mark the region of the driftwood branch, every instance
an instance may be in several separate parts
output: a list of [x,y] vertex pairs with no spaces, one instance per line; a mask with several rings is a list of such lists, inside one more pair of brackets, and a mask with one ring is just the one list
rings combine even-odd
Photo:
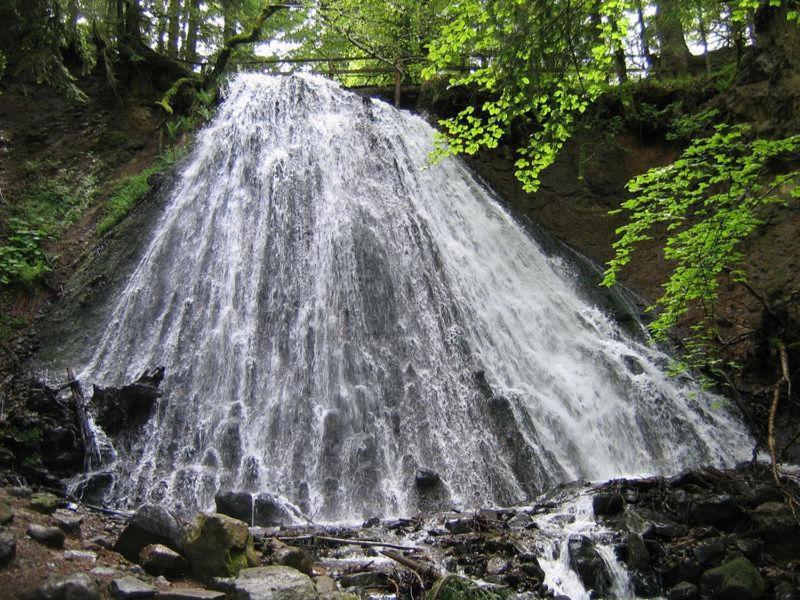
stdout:
[[282,542],[292,542],[302,540],[317,541],[334,544],[355,545],[363,547],[382,547],[403,550],[417,550],[418,548],[414,546],[408,546],[384,542],[377,540],[363,540],[314,535],[303,535],[299,536],[285,536],[276,538]]
[[436,579],[440,575],[435,568],[431,565],[412,559],[392,550],[382,550],[380,553],[390,559],[395,561],[413,571],[421,578]]

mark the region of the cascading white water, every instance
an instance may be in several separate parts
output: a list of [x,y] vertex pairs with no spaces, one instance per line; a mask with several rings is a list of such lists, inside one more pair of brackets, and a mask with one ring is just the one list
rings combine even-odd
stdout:
[[[118,452],[109,498],[118,505],[161,500],[189,510],[210,507],[219,488],[274,492],[307,508],[319,521],[414,512],[414,470],[427,467],[439,473],[452,501],[464,505],[513,503],[556,482],[581,478],[597,480],[625,474],[663,473],[701,464],[725,465],[746,457],[751,444],[742,426],[692,386],[667,377],[662,370],[664,355],[631,339],[599,309],[582,299],[574,273],[564,260],[547,255],[474,176],[455,159],[425,168],[433,131],[422,119],[344,91],[331,81],[309,76],[277,77],[241,73],[232,80],[218,115],[200,134],[139,261],[116,298],[92,360],[82,369],[82,381],[116,386],[157,365],[166,366],[165,395],[132,449]],[[485,370],[492,394],[475,372]]]

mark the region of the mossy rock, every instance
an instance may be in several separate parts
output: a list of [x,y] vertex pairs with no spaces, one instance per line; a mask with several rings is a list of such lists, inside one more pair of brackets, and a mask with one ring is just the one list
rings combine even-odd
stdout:
[[511,590],[504,588],[479,586],[474,582],[468,579],[451,574],[449,574],[437,581],[428,596],[428,600],[506,600],[513,595]]
[[60,499],[55,495],[48,493],[36,493],[31,496],[28,505],[31,510],[44,514],[51,514],[55,512],[60,503]]
[[764,597],[766,593],[766,585],[760,573],[750,561],[743,557],[739,557],[704,573],[701,580],[703,591],[716,600],[758,600]]
[[218,576],[235,577],[242,569],[258,566],[260,562],[259,557],[254,548],[253,541],[246,523],[218,513],[199,513],[187,534],[183,550],[196,576],[205,580]]

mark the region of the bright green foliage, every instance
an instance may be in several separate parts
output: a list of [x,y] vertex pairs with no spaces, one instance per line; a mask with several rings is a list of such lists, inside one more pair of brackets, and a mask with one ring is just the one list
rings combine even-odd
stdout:
[[631,260],[636,245],[652,238],[654,230],[665,230],[668,236],[664,250],[664,257],[674,265],[674,270],[663,286],[664,292],[651,309],[659,312],[650,327],[656,339],[664,339],[671,328],[692,310],[698,311],[692,327],[694,332],[688,363],[702,364],[707,361],[715,328],[714,314],[720,277],[729,273],[734,280],[742,281],[746,275],[738,266],[742,257],[741,243],[762,223],[762,210],[771,205],[785,203],[787,197],[800,197],[800,169],[774,175],[776,159],[791,156],[800,149],[800,135],[778,140],[751,139],[747,126],[718,125],[711,136],[695,140],[674,164],[652,170],[628,182],[628,190],[634,194],[616,213],[623,211],[628,214],[628,223],[618,229],[619,239],[614,245],[615,256],[608,264],[603,284],[609,286],[615,283],[620,272]]
[[182,157],[184,152],[183,148],[172,148],[157,158],[154,164],[137,174],[118,181],[116,189],[106,204],[106,213],[103,219],[98,223],[97,230],[98,235],[104,235],[120,222],[130,211],[151,189],[148,179],[155,174],[165,172],[171,167]]
[[6,244],[0,247],[0,283],[5,285],[14,284],[28,285],[35,281],[44,274],[53,269],[46,254],[42,248],[42,244],[46,236],[42,230],[31,226],[20,218],[10,218],[8,222],[9,234]]
[[494,149],[513,124],[530,123],[533,131],[528,142],[520,148],[516,174],[528,192],[538,189],[540,172],[551,163],[571,132],[574,120],[604,89],[610,73],[613,52],[622,42],[626,29],[622,1],[576,4],[566,1],[543,1],[457,0],[448,7],[448,23],[429,49],[431,65],[423,74],[432,77],[451,68],[468,67],[467,72],[450,77],[450,84],[476,87],[485,91],[490,98],[477,110],[470,105],[454,118],[441,121],[442,133],[437,137],[434,158],[460,153],[473,154],[483,147]]

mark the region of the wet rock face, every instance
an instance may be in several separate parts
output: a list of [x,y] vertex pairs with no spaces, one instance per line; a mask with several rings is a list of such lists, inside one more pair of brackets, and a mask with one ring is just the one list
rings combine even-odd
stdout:
[[108,435],[114,436],[124,431],[134,431],[143,425],[151,415],[157,400],[163,394],[158,388],[164,377],[165,367],[159,367],[150,372],[146,371],[133,383],[117,388],[113,387],[103,388],[95,385],[93,389],[92,402],[97,412],[96,421]]
[[284,566],[269,566],[243,569],[236,579],[229,580],[226,585],[228,597],[240,600],[317,600],[317,593],[313,581],[307,576],[294,569]]
[[215,496],[215,503],[217,512],[245,522],[252,525],[253,517],[253,496],[250,492],[238,491],[222,491]]
[[606,596],[612,588],[612,580],[605,562],[596,549],[593,542],[585,536],[577,536],[568,540],[569,561],[570,567],[577,573],[587,590],[591,590],[601,597]]

